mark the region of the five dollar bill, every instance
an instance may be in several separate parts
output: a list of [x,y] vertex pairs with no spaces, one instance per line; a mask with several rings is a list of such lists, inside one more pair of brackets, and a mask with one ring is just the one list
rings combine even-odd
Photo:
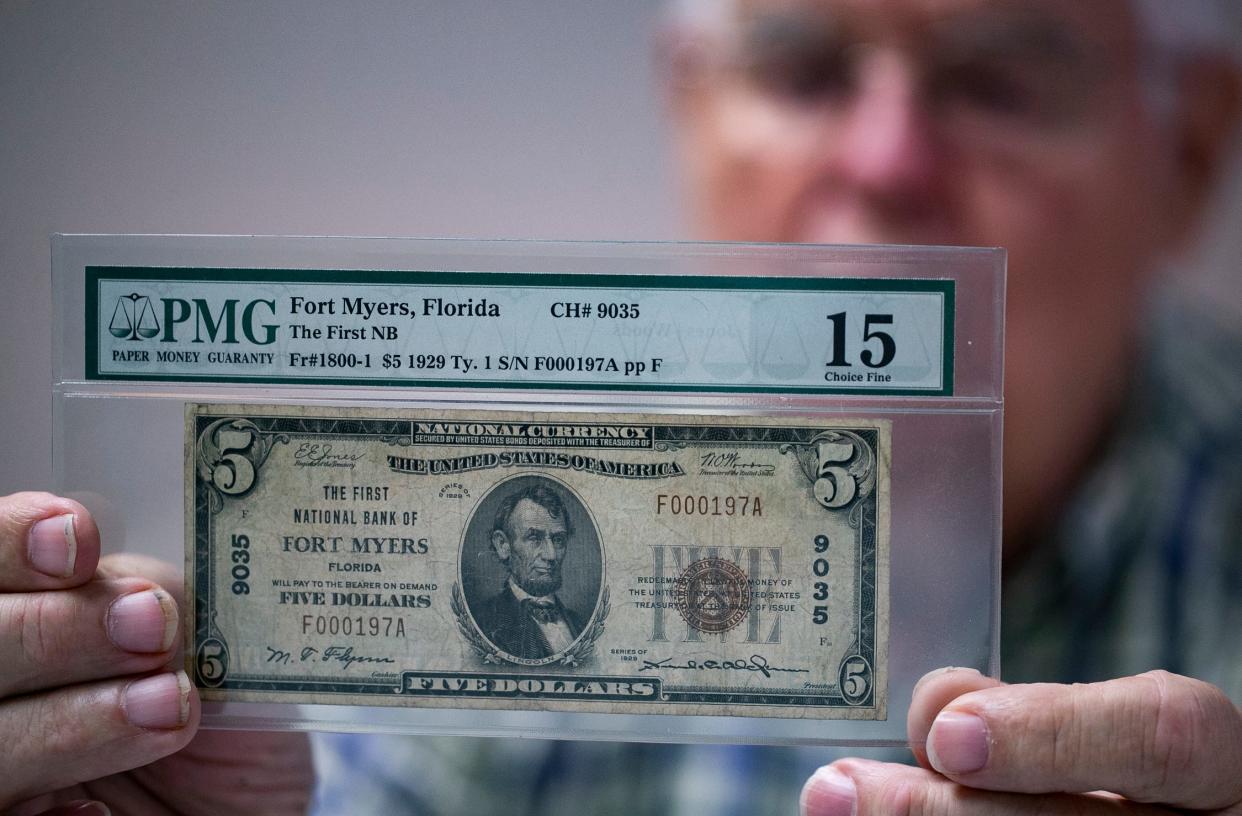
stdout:
[[888,619],[890,427],[885,421],[649,414],[536,413],[190,404],[186,410],[188,664],[206,700],[881,720],[886,717]]

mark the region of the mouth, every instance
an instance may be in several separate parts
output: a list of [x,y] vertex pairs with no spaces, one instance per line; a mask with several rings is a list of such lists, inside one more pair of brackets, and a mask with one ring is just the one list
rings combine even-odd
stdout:
[[519,585],[530,594],[537,596],[545,595],[556,590],[560,587],[562,579],[558,565],[546,565],[540,566],[530,565],[518,580]]

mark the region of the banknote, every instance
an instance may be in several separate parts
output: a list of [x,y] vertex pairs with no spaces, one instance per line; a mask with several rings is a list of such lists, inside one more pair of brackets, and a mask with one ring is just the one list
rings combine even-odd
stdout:
[[831,417],[708,416],[683,414],[500,412],[191,403],[186,408],[187,656],[190,672],[207,700],[839,719],[885,719],[887,690],[890,428],[884,420]]

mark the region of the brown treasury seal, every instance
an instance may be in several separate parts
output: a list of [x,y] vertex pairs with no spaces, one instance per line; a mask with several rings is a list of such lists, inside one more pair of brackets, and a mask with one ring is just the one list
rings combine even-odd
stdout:
[[744,571],[731,561],[718,558],[707,558],[693,562],[676,578],[673,588],[674,605],[687,624],[696,630],[707,633],[720,633],[728,631],[744,620],[749,610],[751,593],[748,578]]

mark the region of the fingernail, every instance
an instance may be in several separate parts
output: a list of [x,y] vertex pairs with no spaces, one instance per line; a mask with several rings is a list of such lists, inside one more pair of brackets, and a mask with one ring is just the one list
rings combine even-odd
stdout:
[[176,603],[168,593],[160,589],[154,589],[124,595],[116,599],[107,610],[106,625],[109,637],[116,646],[127,651],[141,653],[156,653],[165,651],[172,647],[177,632],[178,616]]
[[984,768],[988,760],[990,744],[990,739],[986,723],[979,716],[961,712],[943,711],[935,719],[928,736],[926,747],[929,762],[938,771],[945,774],[963,774],[975,772]]
[[856,812],[857,791],[854,781],[830,765],[817,769],[804,786],[800,798],[800,813],[804,816],[853,816]]
[[133,681],[125,690],[123,704],[126,717],[130,724],[141,728],[160,729],[173,729],[181,727],[188,721],[189,709],[190,682],[184,670]]
[[39,521],[31,527],[28,540],[28,557],[33,567],[43,573],[58,578],[66,578],[73,574],[76,562],[77,549],[75,519],[71,513]]

